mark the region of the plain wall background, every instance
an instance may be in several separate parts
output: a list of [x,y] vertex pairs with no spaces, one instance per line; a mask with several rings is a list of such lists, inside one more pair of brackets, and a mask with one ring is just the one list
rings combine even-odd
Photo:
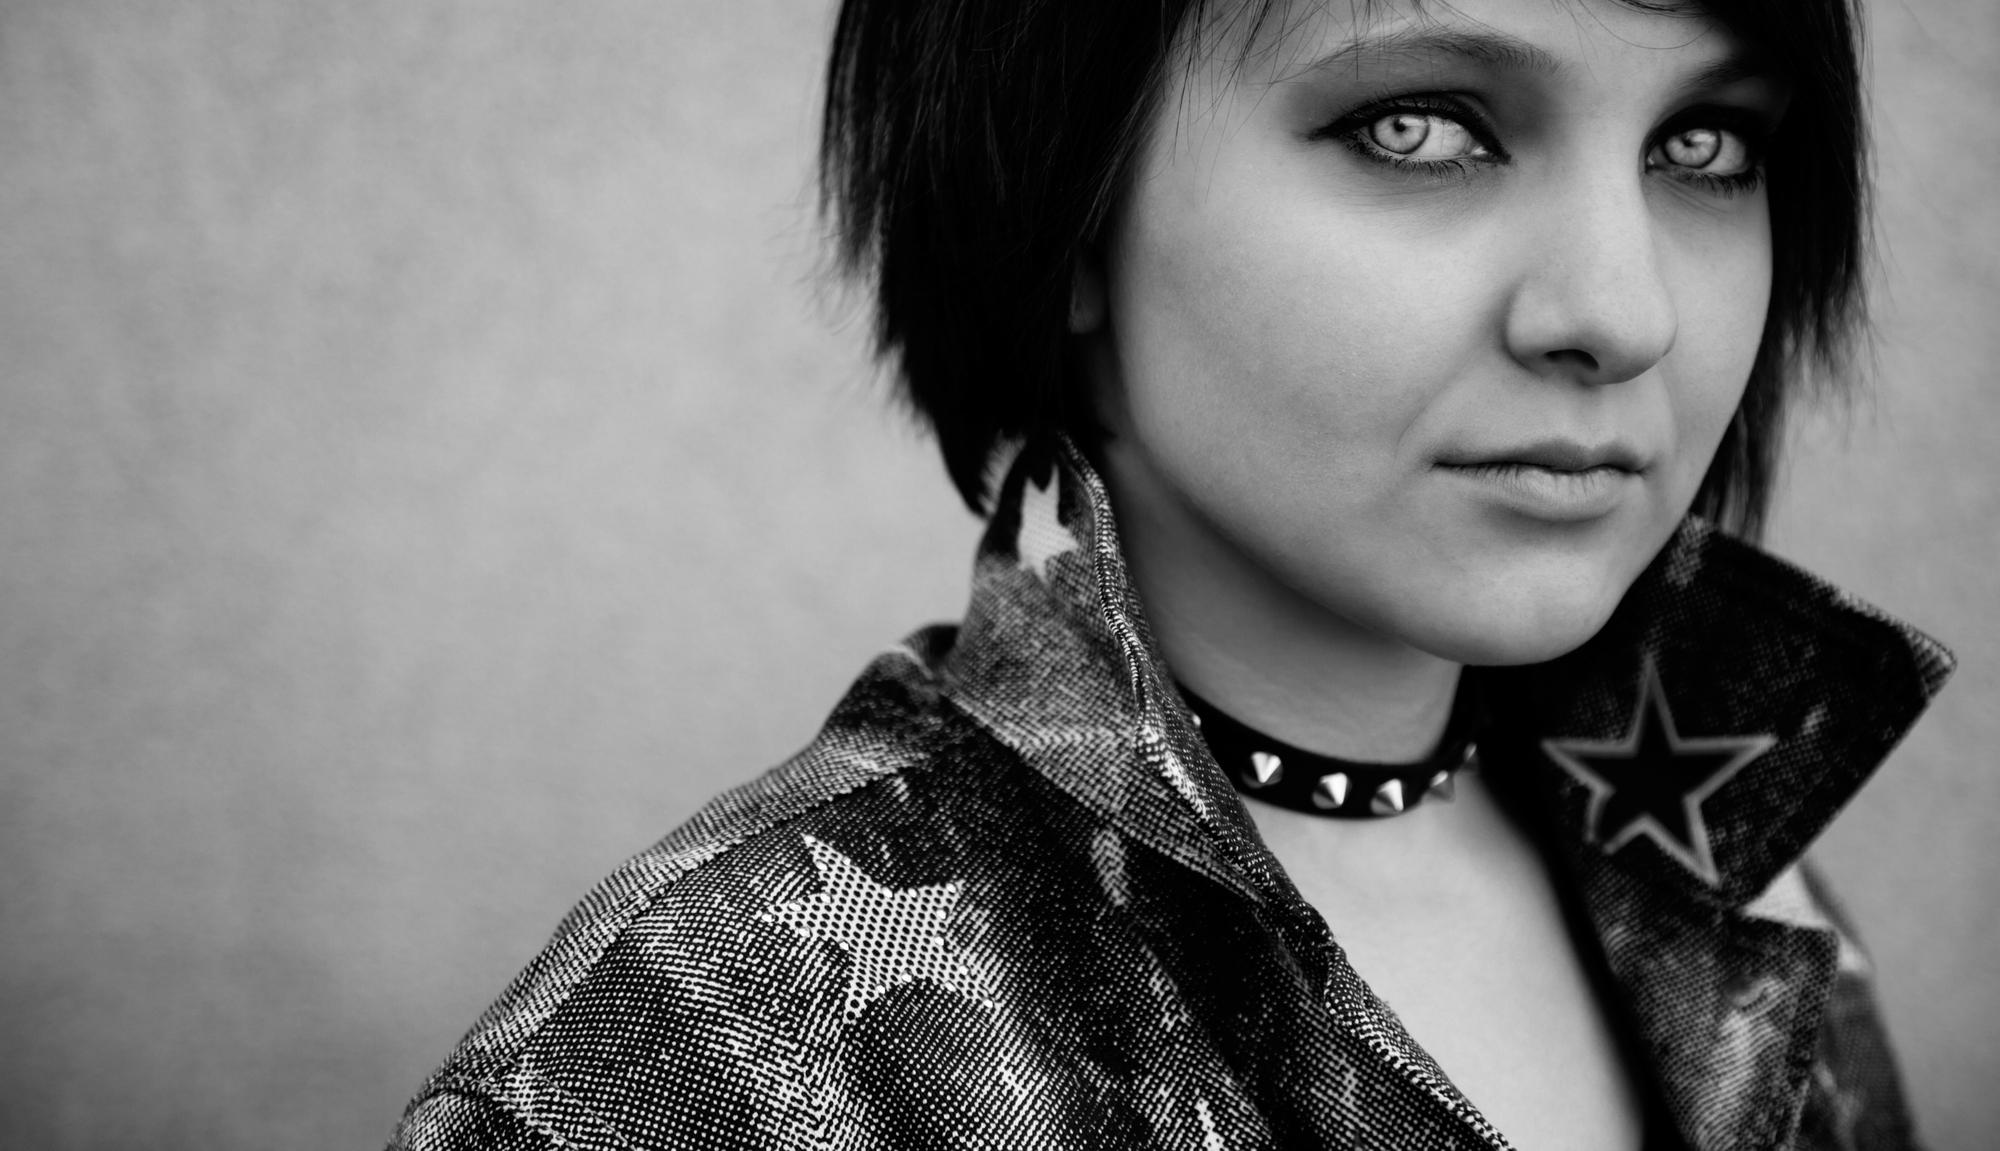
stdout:
[[[728,787],[803,744],[863,660],[919,623],[959,611],[974,534],[926,444],[883,404],[856,325],[819,290],[807,167],[828,5],[821,0],[363,0],[331,5],[291,0],[9,0],[0,6],[0,1029],[0,1145],[54,1149],[335,1147],[379,1144],[408,1095],[592,880]],[[1875,945],[1885,1004],[1928,1135],[1942,1151],[1983,1148],[2000,1125],[2000,856],[1989,840],[2000,797],[2000,405],[1991,368],[2000,347],[2000,5],[1882,0],[1873,41],[1883,212],[1881,383],[1871,402],[1806,427],[1773,545],[1955,644],[1964,666],[1942,701],[1819,850]]]

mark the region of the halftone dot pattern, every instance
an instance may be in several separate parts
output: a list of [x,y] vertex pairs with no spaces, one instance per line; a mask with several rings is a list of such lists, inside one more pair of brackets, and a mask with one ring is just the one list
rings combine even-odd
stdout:
[[1018,531],[1014,548],[1020,567],[1046,582],[1050,579],[1050,564],[1059,557],[1079,552],[1078,540],[1063,524],[1060,518],[1061,472],[1053,469],[1047,477],[1039,481],[1030,476],[1022,488]]
[[[808,749],[758,781],[726,794],[589,894],[417,1095],[392,1144],[413,1151],[693,1148],[1059,1147],[1253,1151],[1289,1146],[1458,1151],[1508,1146],[1348,963],[1334,935],[1271,857],[1175,692],[1126,572],[1104,486],[1072,446],[1026,447],[1002,482],[962,624],[924,629],[869,666]],[[1552,664],[1482,674],[1497,722],[1480,741],[1485,776],[1544,842],[1555,875],[1598,935],[1609,1009],[1631,1034],[1649,1097],[1647,1151],[1903,1151],[1914,1139],[1854,933],[1799,855],[1916,718],[1951,666],[1936,643],[1757,551],[1690,519],[1593,642]],[[1769,735],[1770,745],[1699,800],[1709,850],[1696,869],[1653,836],[1594,841],[1591,787],[1545,754],[1545,740],[1602,747],[1627,735],[1650,673],[1669,685],[1678,736]]]
[[845,955],[850,967],[842,1015],[849,1024],[859,1019],[866,1007],[890,988],[914,980],[927,980],[983,1005],[992,1006],[992,998],[979,976],[961,959],[948,937],[951,916],[963,888],[956,882],[897,891],[873,882],[854,862],[823,841],[807,836],[805,840],[824,885],[815,895],[771,909],[768,915],[808,938],[834,945]]

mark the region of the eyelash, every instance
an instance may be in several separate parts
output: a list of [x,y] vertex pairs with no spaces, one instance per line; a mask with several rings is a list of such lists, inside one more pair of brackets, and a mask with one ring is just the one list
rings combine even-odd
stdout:
[[[1485,118],[1464,102],[1437,97],[1415,96],[1384,100],[1365,105],[1313,132],[1309,138],[1335,140],[1362,158],[1406,172],[1444,180],[1460,176],[1475,166],[1503,163],[1510,158]],[[1429,160],[1415,160],[1386,151],[1368,139],[1368,130],[1382,118],[1400,113],[1447,119],[1464,127],[1476,143],[1491,153],[1487,156]]]
[[[1487,119],[1473,107],[1459,100],[1433,96],[1408,96],[1378,101],[1362,106],[1310,134],[1309,139],[1336,141],[1364,159],[1406,172],[1442,180],[1462,177],[1474,166],[1506,163],[1511,159]],[[1769,135],[1767,128],[1739,110],[1727,108],[1692,108],[1662,127],[1647,147],[1648,157],[1670,137],[1701,127],[1727,131],[1743,141],[1752,159],[1741,173],[1719,175],[1692,170],[1670,177],[1719,195],[1732,196],[1755,190],[1766,178],[1763,156]],[[1417,161],[1385,150],[1368,138],[1369,129],[1384,117],[1399,114],[1419,115],[1449,120],[1461,126],[1490,156]]]
[[1771,135],[1769,127],[1741,110],[1722,107],[1697,107],[1683,112],[1662,127],[1648,148],[1648,156],[1673,136],[1698,128],[1714,129],[1734,135],[1742,142],[1748,153],[1748,162],[1743,171],[1728,176],[1689,170],[1673,177],[1705,190],[1724,196],[1734,196],[1753,191],[1766,179],[1764,156]]
[[1761,163],[1754,163],[1740,173],[1724,176],[1698,172],[1689,172],[1676,178],[1719,195],[1730,197],[1753,191],[1763,183],[1765,173]]

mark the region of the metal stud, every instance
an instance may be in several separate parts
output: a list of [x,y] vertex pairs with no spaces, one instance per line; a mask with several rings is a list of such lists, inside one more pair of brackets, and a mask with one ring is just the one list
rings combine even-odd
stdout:
[[1246,781],[1255,787],[1267,787],[1282,779],[1283,767],[1280,756],[1261,751],[1253,751],[1250,755],[1252,770]]
[[1370,810],[1374,815],[1385,816],[1398,814],[1405,810],[1405,804],[1401,780],[1391,779],[1380,786],[1370,801]]
[[1479,754],[1476,742],[1468,742],[1462,757],[1461,767],[1465,769],[1471,769],[1479,766]]
[[1197,713],[1191,712],[1189,714],[1193,724],[1199,730],[1203,725],[1201,716]]
[[1451,772],[1440,770],[1430,780],[1425,793],[1425,798],[1448,802],[1455,800],[1455,780]]
[[1336,772],[1321,777],[1314,786],[1311,798],[1316,807],[1326,810],[1336,809],[1344,804],[1349,788],[1349,779],[1345,773]]

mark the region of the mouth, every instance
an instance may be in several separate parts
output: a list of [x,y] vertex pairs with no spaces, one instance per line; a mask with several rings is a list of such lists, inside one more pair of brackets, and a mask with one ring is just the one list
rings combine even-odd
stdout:
[[1515,447],[1490,451],[1469,452],[1441,460],[1440,466],[1456,469],[1532,468],[1554,473],[1576,474],[1601,469],[1634,474],[1642,473],[1646,467],[1637,452],[1627,446],[1616,442],[1592,446],[1565,439],[1549,439]]
[[1646,470],[1643,459],[1630,448],[1620,444],[1586,445],[1570,440],[1553,439],[1495,451],[1471,453],[1439,460],[1437,467],[1476,486],[1482,493],[1511,510],[1534,519],[1556,522],[1575,522],[1598,518],[1614,510]]

